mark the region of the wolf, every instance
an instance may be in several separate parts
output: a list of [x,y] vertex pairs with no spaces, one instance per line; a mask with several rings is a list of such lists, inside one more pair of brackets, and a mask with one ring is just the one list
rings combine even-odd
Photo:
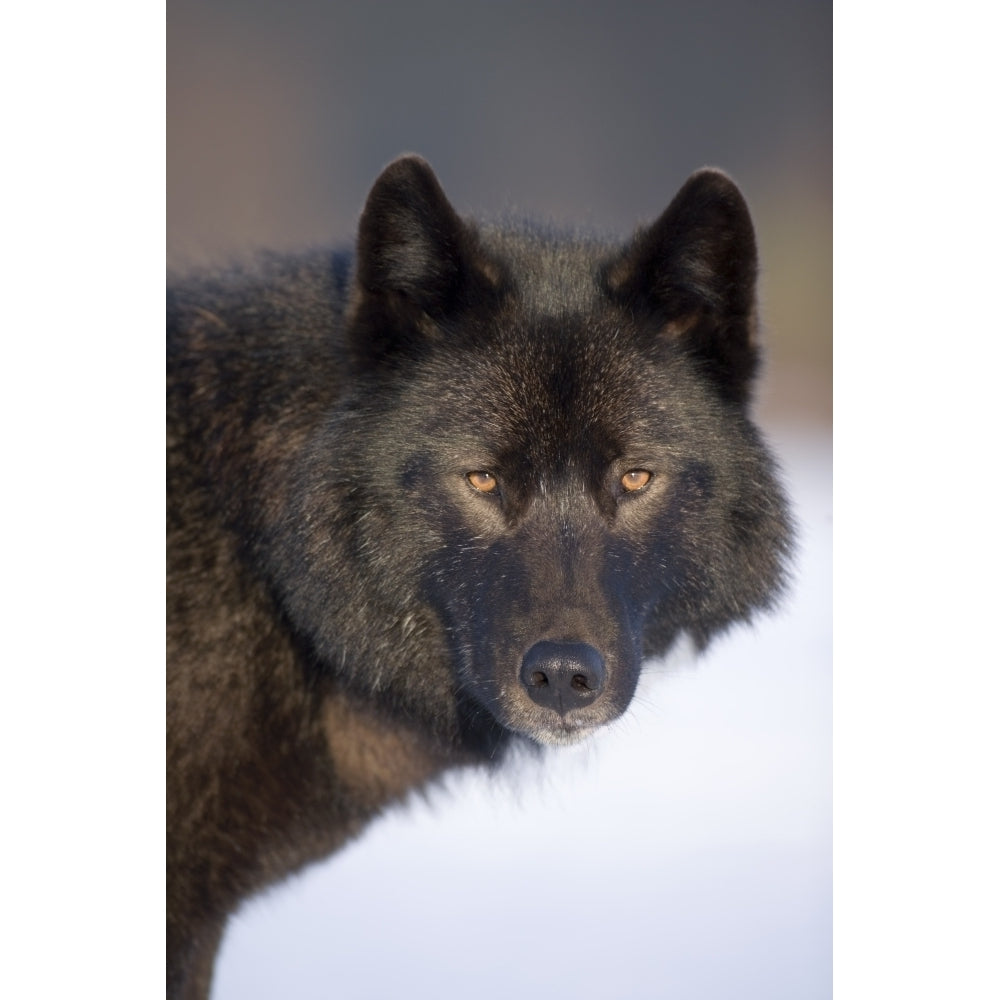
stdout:
[[694,172],[659,218],[622,243],[521,224],[490,225],[460,218],[424,160],[406,155],[378,176],[361,215],[354,251],[264,256],[247,266],[185,276],[168,288],[167,956],[169,997],[205,998],[226,919],[244,899],[342,846],[383,810],[453,767],[497,763],[513,744],[562,745],[582,740],[626,712],[645,658],[660,656],[683,634],[702,647],[728,627],[773,607],[784,586],[793,538],[788,508],[774,462],[749,414],[760,355],[755,236],[746,203],[732,180],[714,168]]

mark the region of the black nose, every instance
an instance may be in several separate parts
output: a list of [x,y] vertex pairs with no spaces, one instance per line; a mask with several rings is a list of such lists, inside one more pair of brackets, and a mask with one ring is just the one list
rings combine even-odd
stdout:
[[597,649],[587,643],[541,641],[533,645],[524,656],[520,673],[521,681],[534,701],[544,707],[551,708],[563,714],[591,703],[599,696],[605,684],[606,674],[603,657]]

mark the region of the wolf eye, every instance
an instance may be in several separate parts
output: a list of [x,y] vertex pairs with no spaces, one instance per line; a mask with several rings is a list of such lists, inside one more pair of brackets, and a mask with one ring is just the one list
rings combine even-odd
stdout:
[[472,487],[478,491],[484,493],[490,493],[496,490],[498,484],[495,476],[488,472],[484,471],[474,471],[467,473],[466,478]]
[[625,473],[622,477],[620,481],[622,488],[627,492],[636,492],[642,490],[648,485],[652,478],[652,473],[644,469],[633,469]]

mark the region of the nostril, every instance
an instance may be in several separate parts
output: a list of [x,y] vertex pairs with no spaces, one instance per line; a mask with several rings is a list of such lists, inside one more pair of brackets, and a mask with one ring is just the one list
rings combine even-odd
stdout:
[[564,714],[569,711],[589,704],[598,698],[606,682],[606,671],[602,654],[594,647],[585,643],[540,641],[530,648],[523,659],[521,669],[521,681],[530,696],[536,703]]

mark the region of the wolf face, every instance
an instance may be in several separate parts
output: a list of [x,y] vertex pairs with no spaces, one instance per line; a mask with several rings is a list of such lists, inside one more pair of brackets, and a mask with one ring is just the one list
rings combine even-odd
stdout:
[[[542,743],[570,743],[622,714],[634,694],[642,657],[663,652],[683,630],[702,645],[716,632],[770,604],[780,588],[789,535],[784,499],[746,409],[757,364],[754,237],[746,206],[732,182],[716,170],[696,173],[658,220],[622,248],[538,231],[481,228],[459,220],[424,161],[410,157],[392,163],[374,185],[362,217],[348,331],[349,390],[330,423],[328,445],[310,454],[313,504],[298,508],[294,518],[331,534],[341,530],[345,505],[359,512],[349,525],[353,552],[365,553],[389,631],[416,630],[442,651],[465,728],[520,734]],[[330,659],[358,659],[341,648],[336,609],[318,613],[311,604],[306,615]],[[417,656],[410,676],[370,669],[360,683],[421,686]],[[324,464],[335,466],[337,485],[323,481]]]

